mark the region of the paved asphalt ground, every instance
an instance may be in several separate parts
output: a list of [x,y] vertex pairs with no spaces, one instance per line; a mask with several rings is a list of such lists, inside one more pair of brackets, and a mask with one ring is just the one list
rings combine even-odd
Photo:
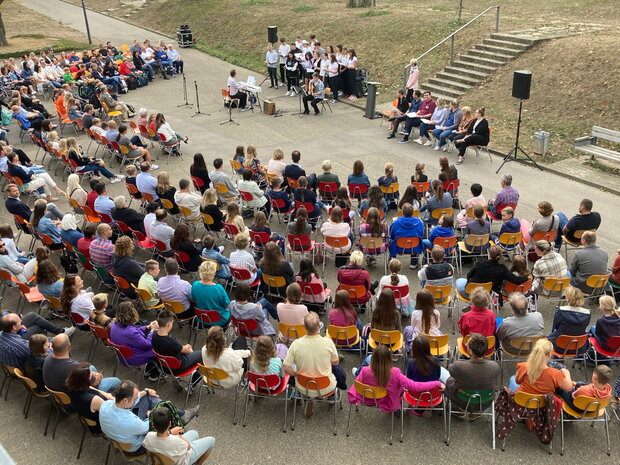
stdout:
[[[218,464],[353,463],[467,463],[564,463],[559,454],[559,431],[554,442],[557,451],[552,455],[520,424],[509,437],[506,452],[491,450],[490,423],[486,418],[471,422],[454,419],[450,447],[443,444],[443,420],[438,414],[429,419],[406,416],[404,443],[399,442],[400,425],[395,426],[395,445],[388,445],[389,415],[372,409],[354,410],[350,437],[345,436],[348,402],[338,413],[338,436],[331,434],[332,407],[323,405],[315,409],[315,416],[307,421],[299,411],[296,430],[282,433],[283,404],[262,400],[249,407],[248,426],[232,425],[233,394],[219,392],[212,396],[205,393],[202,398],[200,414],[190,425],[202,434],[214,436],[218,444],[209,462]],[[333,113],[302,118],[293,115],[298,109],[297,99],[283,96],[284,90],[265,89],[261,97],[274,97],[283,117],[275,118],[256,112],[232,113],[239,125],[219,125],[228,118],[221,106],[220,90],[225,84],[231,65],[191,49],[183,49],[190,101],[195,104],[194,79],[199,86],[202,115],[191,118],[196,108],[178,107],[183,101],[181,77],[166,81],[159,79],[151,85],[122,97],[136,107],[163,112],[174,129],[191,139],[181,158],[159,157],[160,170],[167,170],[174,181],[187,176],[193,153],[202,152],[209,161],[218,156],[230,159],[237,145],[255,144],[262,161],[266,163],[275,147],[281,146],[288,155],[294,148],[302,152],[302,163],[308,172],[319,170],[322,160],[331,158],[337,174],[346,179],[354,160],[362,159],[371,178],[379,178],[384,162],[393,161],[404,185],[417,161],[425,161],[429,176],[437,176],[437,153],[415,144],[402,144],[385,140],[386,132],[379,122],[362,118],[360,111],[344,104],[333,105]],[[26,395],[21,387],[13,385],[7,402],[0,401],[0,441],[19,465],[104,463],[105,442],[88,437],[80,462],[76,457],[81,428],[75,418],[61,419],[55,441],[42,435],[49,404],[35,399],[28,419],[24,420],[21,411]],[[537,202],[544,198],[569,216],[575,214],[580,198],[590,197],[604,219],[599,232],[599,244],[610,252],[610,262],[618,246],[617,226],[610,219],[616,216],[617,196],[512,162],[501,171],[513,174],[513,184],[522,194],[516,216],[535,219]],[[584,424],[568,426],[566,460],[577,463],[619,463],[618,436],[620,429],[615,419],[610,425],[612,457],[605,456],[601,424],[593,429]],[[89,11],[93,37],[128,45],[134,38],[159,40],[156,34]],[[502,159],[482,159],[477,166],[471,157],[458,169],[465,199],[472,182],[483,183],[485,197],[491,198],[499,188],[499,176],[494,173]],[[58,0],[30,0],[24,5],[83,31],[82,10]],[[114,367],[114,355],[99,348],[93,361],[100,371],[110,376]],[[87,332],[73,337],[73,355],[77,360],[86,358],[91,339]],[[159,387],[160,395],[182,406],[184,399],[169,382]],[[336,287],[335,268],[331,262],[326,265],[325,279],[331,288]],[[7,291],[3,301],[3,308],[14,309],[17,303],[16,294]],[[545,317],[547,329],[551,327],[553,308],[548,302],[540,308]],[[344,363],[346,372],[359,363],[356,354],[346,353]],[[120,368],[118,376],[138,380],[135,370]],[[414,293],[419,287],[416,273],[406,270]],[[574,368],[573,379],[589,379],[590,373]],[[111,197],[124,193],[123,184],[111,186]],[[450,321],[443,315],[443,331],[451,332]],[[374,280],[382,275],[381,266],[371,270]],[[184,342],[188,334],[186,329],[176,335]],[[506,377],[514,372],[514,366],[506,364]],[[10,222],[6,212],[2,209],[1,220]],[[238,69],[239,76],[244,79],[249,72]],[[31,144],[25,143],[24,149],[33,154]],[[67,202],[59,201],[60,208],[67,209]],[[81,144],[87,145],[86,137],[80,136]],[[500,316],[509,316],[505,306]],[[593,308],[593,322],[599,311]],[[144,386],[155,387],[147,381]]]

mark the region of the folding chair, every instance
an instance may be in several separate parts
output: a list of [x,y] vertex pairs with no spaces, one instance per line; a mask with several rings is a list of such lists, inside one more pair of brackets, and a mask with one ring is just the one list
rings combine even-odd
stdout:
[[431,183],[427,181],[428,182],[414,182],[410,183],[416,188],[418,198],[423,198],[426,194],[426,193],[430,191]]
[[[412,257],[415,254],[414,249],[421,244],[421,238],[413,236],[411,237],[400,237],[396,239],[396,245],[398,249],[397,255],[408,255]],[[417,260],[419,266],[422,254],[418,254]]]
[[561,446],[560,455],[564,455],[564,446],[565,442],[564,435],[564,423],[573,422],[589,422],[593,428],[595,422],[601,422],[604,424],[606,440],[606,454],[611,456],[611,447],[609,431],[609,416],[606,409],[610,399],[599,399],[586,396],[578,396],[573,399],[574,408],[563,402],[560,422],[561,434]]
[[[387,392],[385,388],[365,384],[355,379],[354,384],[354,388],[357,393],[362,396],[361,404],[355,404],[356,408],[358,412],[358,405],[379,408],[378,404],[378,400],[387,396]],[[351,415],[353,404],[349,403],[349,411],[347,425],[346,436],[349,437],[351,419]],[[389,444],[392,445],[393,432],[394,426],[394,416],[395,412],[391,412],[391,424],[389,440]]]
[[335,260],[336,255],[343,254],[348,246],[350,249],[351,244],[350,240],[347,236],[339,237],[325,236],[324,239],[325,241],[323,249],[323,254],[322,275],[324,275],[325,265],[327,258],[327,254],[333,255]]
[[337,182],[318,182],[318,190],[321,200],[326,201],[331,201],[335,198],[338,187]]
[[[326,390],[332,384],[328,376],[308,376],[301,373],[297,373],[296,380],[295,397],[300,399],[305,402],[313,401],[314,402],[325,402],[333,404],[333,435],[337,435],[337,409],[336,405],[341,403],[341,397],[339,389],[337,387],[330,391],[324,394],[319,394],[321,390]],[[295,400],[294,404],[293,421],[292,420],[291,430],[295,430],[296,416],[296,409],[297,403]],[[309,391],[315,391],[311,394],[318,394],[315,396],[311,396]]]
[[289,390],[289,375],[285,374],[282,378],[276,374],[271,374],[267,375],[254,373],[249,371],[246,373],[248,382],[246,392],[246,396],[243,420],[243,425],[245,428],[249,401],[251,398],[255,399],[259,398],[272,399],[284,401],[284,417],[283,432],[286,432]]
[[52,432],[52,438],[55,439],[55,435],[61,413],[68,416],[73,412],[69,409],[71,404],[71,400],[67,393],[52,390],[46,386],[46,388],[49,394],[49,398],[51,402],[44,433],[45,437],[47,434],[49,425],[53,410],[55,409],[57,413]]

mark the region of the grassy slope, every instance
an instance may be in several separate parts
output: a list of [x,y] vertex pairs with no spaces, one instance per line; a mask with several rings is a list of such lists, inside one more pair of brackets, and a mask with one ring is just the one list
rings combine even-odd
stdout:
[[[130,15],[129,20],[173,35],[177,26],[186,23],[190,25],[201,49],[230,62],[264,72],[263,57],[267,25],[278,25],[280,34],[291,40],[298,34],[305,37],[314,32],[324,45],[341,43],[356,48],[362,67],[369,69],[371,78],[387,85],[381,97],[389,100],[394,89],[401,85],[403,67],[411,57],[419,55],[458,27],[456,23],[458,0],[437,0],[430,5],[421,6],[408,0],[378,1],[378,10],[390,12],[386,15],[365,17],[366,9],[346,9],[344,0],[148,0],[145,7]],[[494,130],[492,146],[499,149],[509,148],[513,142],[517,103],[509,96],[513,69],[531,69],[535,75],[532,98],[525,106],[524,135],[542,128],[552,132],[551,157],[566,156],[573,138],[587,133],[586,127],[596,123],[612,125],[618,110],[609,105],[617,88],[617,73],[610,73],[611,57],[615,55],[612,35],[580,36],[539,45],[536,49],[503,68],[489,83],[463,97],[463,103],[473,106],[486,105]],[[616,0],[520,0],[502,6],[500,30],[505,31],[571,22],[594,22],[618,27],[618,16],[615,11]],[[456,53],[463,53],[492,32],[495,24],[494,13],[463,32],[456,44]],[[449,48],[447,44],[420,61],[423,82],[444,67],[449,58]],[[468,20],[497,1],[482,0],[478,2],[464,2],[463,19]],[[118,0],[99,0],[98,9],[118,8]],[[584,106],[580,95],[588,95],[588,106]],[[563,104],[564,96],[569,96],[569,102]],[[597,66],[607,61],[607,66]]]

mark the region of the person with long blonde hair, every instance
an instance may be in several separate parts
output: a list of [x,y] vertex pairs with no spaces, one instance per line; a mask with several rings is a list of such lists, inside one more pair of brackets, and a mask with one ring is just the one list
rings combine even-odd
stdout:
[[[398,183],[398,177],[394,175],[394,167],[393,163],[389,162],[384,165],[384,176],[382,176],[376,181],[380,187],[389,187]],[[389,208],[397,209],[397,201],[399,197],[399,192],[397,189],[394,193],[384,194],[384,199],[388,202]]]
[[87,195],[86,191],[82,188],[80,183],[80,179],[78,175],[73,173],[68,176],[67,181],[67,187],[66,191],[68,197],[74,199],[77,203],[81,205],[85,205],[87,200]]
[[205,324],[217,326],[227,326],[231,319],[229,306],[230,302],[230,298],[221,284],[214,282],[215,275],[217,270],[217,264],[212,261],[204,261],[199,268],[200,280],[196,281],[192,284],[191,299],[196,305],[196,309],[207,310],[216,310],[220,315],[220,319],[216,321],[210,322],[204,321]]
[[168,200],[172,204],[172,208],[168,210],[169,214],[174,215],[181,213],[175,201],[176,188],[171,184],[169,174],[165,171],[161,171],[157,177],[156,191],[159,198]]
[[200,206],[200,213],[209,215],[214,222],[211,224],[205,224],[205,229],[211,231],[221,231],[224,227],[223,222],[226,222],[226,213],[217,206],[217,192],[213,189],[209,188],[204,192]]
[[246,149],[246,156],[243,163],[244,167],[252,172],[252,180],[262,185],[265,181],[264,173],[266,172],[266,167],[262,166],[258,157],[256,147],[252,145],[248,145]]
[[79,146],[75,137],[66,138],[67,158],[75,163],[76,167],[76,170],[82,173],[93,171],[98,176],[100,174],[109,179],[112,184],[122,181],[125,176],[123,175],[115,175],[106,168],[102,160],[98,160],[92,157],[87,156],[83,156],[80,146]]
[[572,380],[569,370],[565,367],[560,370],[556,368],[548,366],[552,356],[553,344],[545,338],[537,341],[526,362],[518,363],[516,374],[510,378],[509,387],[512,391],[525,392],[531,394],[554,394],[558,388],[564,391],[568,391],[572,390],[575,384]]

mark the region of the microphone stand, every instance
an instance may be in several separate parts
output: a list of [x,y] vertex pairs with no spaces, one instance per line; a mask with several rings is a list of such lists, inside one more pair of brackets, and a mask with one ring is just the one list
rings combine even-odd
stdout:
[[193,105],[188,102],[188,98],[186,81],[186,77],[184,73],[182,74],[183,82],[183,94],[184,102],[186,103],[178,105],[177,108],[187,106],[192,107]]
[[197,116],[199,115],[203,115],[210,116],[210,114],[208,113],[202,113],[200,110],[199,98],[197,82],[198,81],[194,81],[196,98],[197,111],[192,116],[192,118]]
[[301,118],[304,114],[302,108],[302,99],[303,89],[297,84],[293,84],[292,87],[298,95],[299,107],[299,111],[296,113],[291,114],[293,115],[299,115]]
[[[219,124],[222,125],[229,123],[232,123],[236,125],[239,125],[239,123],[233,120],[232,117],[232,112],[233,98],[232,100],[229,96],[228,105],[229,103],[228,108],[229,118],[228,120],[221,123]],[[229,86],[229,90],[230,92],[230,88]]]

